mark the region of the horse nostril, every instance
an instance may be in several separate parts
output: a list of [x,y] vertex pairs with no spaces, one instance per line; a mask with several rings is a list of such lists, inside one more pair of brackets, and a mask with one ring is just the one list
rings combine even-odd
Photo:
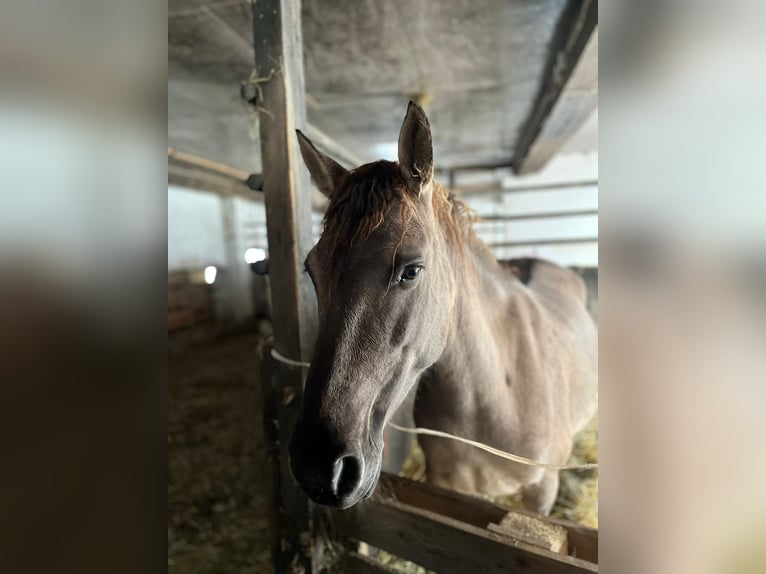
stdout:
[[331,486],[333,493],[337,498],[342,498],[350,494],[355,491],[361,482],[362,466],[361,460],[352,454],[337,458],[334,463],[333,470],[333,476]]

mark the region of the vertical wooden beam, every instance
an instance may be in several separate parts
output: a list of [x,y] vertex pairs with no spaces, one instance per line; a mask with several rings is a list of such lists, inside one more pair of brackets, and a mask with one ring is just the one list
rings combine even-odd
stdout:
[[306,129],[304,94],[300,0],[252,0],[255,46],[255,67],[258,78],[270,78],[260,83],[263,91],[262,111],[259,115],[263,178],[271,267],[271,286],[279,296],[274,302],[275,340],[277,349],[282,353],[308,360],[315,340],[315,299],[310,282],[302,272],[304,259],[312,244],[311,227],[311,189],[307,173],[303,166],[295,133],[295,129]]
[[531,111],[518,137],[511,163],[515,173],[522,175],[539,171],[590,116],[597,107],[598,67],[598,42],[597,38],[598,0],[569,0],[565,6],[553,37],[541,85]]
[[[269,252],[269,271],[271,286],[275,349],[284,356],[304,361],[309,360],[315,337],[316,305],[312,286],[302,270],[305,257],[312,244],[311,225],[311,190],[306,172],[302,165],[295,130],[306,130],[300,0],[252,0],[252,6],[256,75],[263,94],[259,107],[260,134]],[[272,550],[275,572],[307,573],[317,572],[321,566],[321,546],[312,531],[311,504],[290,475],[286,447],[302,396],[304,370],[273,361],[267,354],[264,358],[263,384],[266,436],[273,481],[270,499]]]

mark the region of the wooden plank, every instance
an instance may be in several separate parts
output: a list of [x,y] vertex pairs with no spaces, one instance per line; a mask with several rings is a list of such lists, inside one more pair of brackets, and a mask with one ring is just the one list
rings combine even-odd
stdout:
[[168,163],[168,185],[174,185],[191,189],[210,192],[225,197],[237,196],[256,201],[260,195],[248,188],[245,183],[193,166],[179,164],[169,158]]
[[598,187],[598,181],[592,180],[581,180],[583,181],[555,182],[528,185],[514,185],[510,187],[503,187],[495,183],[489,184],[467,185],[459,185],[453,190],[456,194],[477,196],[489,194],[497,194],[501,193],[505,194],[542,191],[560,191],[565,189]]
[[489,247],[520,247],[533,246],[556,245],[569,245],[587,243],[598,243],[598,237],[583,237],[581,238],[557,239],[552,238],[544,239],[536,239],[502,242],[496,242],[488,243]]
[[495,505],[487,500],[470,497],[454,491],[443,489],[382,472],[376,492],[408,505],[432,511],[478,527],[484,527],[490,523],[496,523],[502,520],[508,510]]
[[385,497],[378,495],[345,511],[335,511],[331,513],[333,525],[337,531],[346,536],[363,541],[443,574],[462,574],[468,572],[495,574],[510,572],[525,573],[568,574],[579,574],[598,571],[598,565],[580,559],[562,555],[540,548],[510,539],[505,536],[426,510],[409,506]]
[[355,552],[347,552],[343,557],[342,567],[341,571],[345,574],[395,574],[395,571],[391,569],[371,558],[359,554]]
[[315,336],[315,298],[312,285],[302,272],[304,258],[312,245],[311,228],[311,186],[300,155],[295,129],[306,129],[300,7],[300,0],[261,0],[253,3],[253,17],[256,76],[269,79],[260,83],[263,93],[263,108],[269,112],[259,114],[265,201],[271,266],[270,275],[272,291],[280,295],[274,302],[275,342],[280,353],[307,361],[313,348]]
[[232,179],[244,182],[249,177],[249,173],[247,172],[222,163],[168,147],[168,159],[196,166]]
[[236,196],[252,199],[259,197],[247,185],[247,181],[250,176],[247,172],[215,161],[168,147],[168,184],[194,189],[212,192],[225,197]]
[[[306,129],[300,0],[259,0],[252,3],[255,70],[262,92],[259,121],[269,253],[269,263],[275,348],[283,355],[298,360],[309,361],[315,338],[316,304],[311,282],[302,272],[304,259],[312,244],[311,223],[311,187],[300,156],[295,129]],[[269,497],[271,549],[275,572],[318,572],[322,566],[322,538],[315,533],[322,526],[312,519],[313,510],[308,499],[289,474],[287,443],[294,425],[303,390],[304,370],[275,362],[266,354],[263,373],[266,442],[272,479]]]
[[[383,473],[378,484],[378,490],[386,496],[407,505],[431,511],[480,528],[502,521],[509,509],[497,505],[487,500],[473,497],[453,491]],[[543,517],[549,523],[564,527],[568,534],[569,554],[594,563],[598,563],[598,530],[568,521],[552,517]],[[531,516],[540,517],[537,513],[514,508],[514,512]]]
[[515,146],[512,165],[516,174],[528,174],[541,170],[561,147],[582,125],[597,107],[598,71],[598,35],[596,30],[598,18],[598,0],[569,0],[563,11],[555,32],[540,90]]
[[349,169],[354,169],[365,163],[362,159],[315,126],[309,124],[308,127],[307,135],[318,148],[331,156],[337,161]]
[[474,225],[485,223],[501,222],[525,220],[553,219],[586,216],[593,216],[598,215],[598,209],[586,209],[582,210],[575,210],[555,212],[542,212],[507,215],[477,215],[478,219],[474,223]]

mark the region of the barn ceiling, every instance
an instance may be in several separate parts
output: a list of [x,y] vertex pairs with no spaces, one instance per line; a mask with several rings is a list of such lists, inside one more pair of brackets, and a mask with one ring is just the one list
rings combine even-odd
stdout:
[[[538,91],[553,31],[566,0],[303,0],[303,24],[308,121],[364,160],[393,156],[399,128],[409,99],[416,97],[425,102],[435,137],[435,158],[439,167],[503,161],[511,157],[520,131]],[[260,171],[256,116],[239,95],[240,83],[250,76],[253,65],[251,6],[247,0],[169,0],[169,113],[168,128],[169,146],[251,172]],[[597,148],[597,118],[596,114],[563,149],[570,153],[592,152]]]

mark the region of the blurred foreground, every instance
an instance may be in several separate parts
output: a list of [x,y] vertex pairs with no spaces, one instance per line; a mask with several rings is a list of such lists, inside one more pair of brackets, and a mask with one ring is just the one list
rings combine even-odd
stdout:
[[[601,11],[600,152],[600,431],[601,563],[606,571],[705,574],[766,571],[762,547],[766,531],[765,395],[766,349],[766,78],[763,2],[603,2]],[[0,29],[0,363],[3,471],[0,475],[0,558],[7,572],[145,572],[165,569],[165,418],[166,280],[164,232],[167,184],[165,170],[165,11],[150,3],[84,2],[15,2],[3,7]]]

